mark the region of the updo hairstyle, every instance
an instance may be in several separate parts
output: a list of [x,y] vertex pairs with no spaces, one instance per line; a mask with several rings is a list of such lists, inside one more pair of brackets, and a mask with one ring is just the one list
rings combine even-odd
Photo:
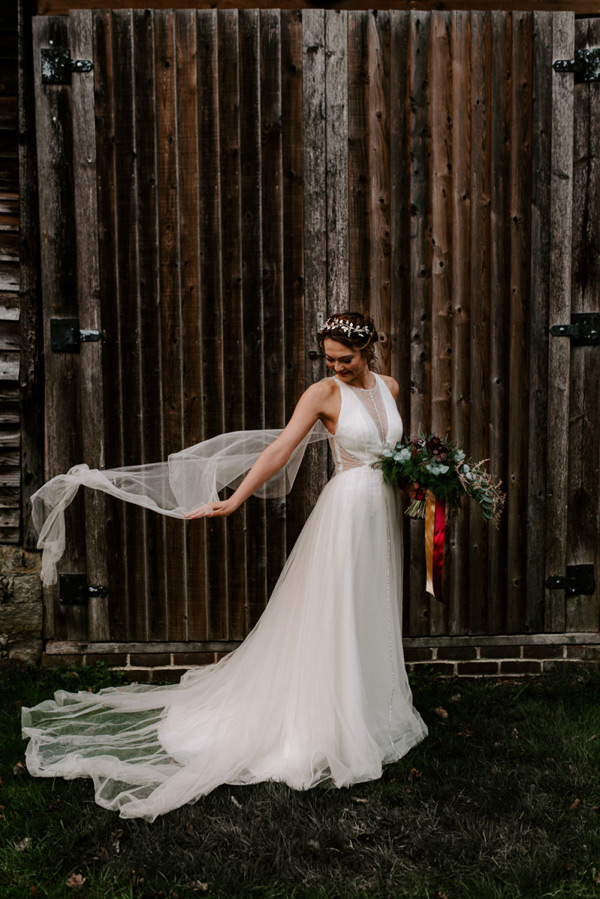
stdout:
[[319,344],[322,350],[324,349],[324,340],[328,338],[336,341],[353,350],[359,350],[365,357],[370,369],[375,362],[375,344],[379,339],[375,325],[372,319],[356,312],[344,312],[331,315],[317,334]]

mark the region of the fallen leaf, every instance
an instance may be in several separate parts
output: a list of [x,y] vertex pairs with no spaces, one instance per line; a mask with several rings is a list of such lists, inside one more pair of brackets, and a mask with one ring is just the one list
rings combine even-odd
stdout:
[[99,849],[99,854],[93,857],[94,862],[95,861],[103,861],[107,858],[108,854],[108,849],[105,847],[101,847],[100,851]]
[[459,736],[472,737],[473,733],[469,726],[467,722],[461,722],[461,729],[458,733]]
[[109,844],[113,849],[116,854],[120,854],[120,838],[123,834],[123,829],[118,829],[110,834],[109,840]]
[[83,886],[87,879],[80,874],[73,873],[70,877],[65,884],[67,887],[80,890]]
[[191,835],[195,834],[195,828],[192,822],[187,822],[185,830],[186,829],[187,833]]
[[413,782],[420,777],[420,773],[415,767],[411,768],[410,772],[408,776],[408,781],[412,783]]
[[521,845],[519,847],[519,851],[522,855],[526,855],[528,852],[528,851],[525,846]]
[[573,801],[569,807],[569,810],[575,810],[581,803],[581,799],[578,798]]
[[208,884],[203,882],[197,881],[192,881],[189,885],[191,889],[195,891],[206,892],[208,891]]
[[448,713],[443,707],[439,706],[435,710],[439,717],[446,719],[448,718]]
[[450,697],[450,701],[455,702],[459,701],[461,698],[461,694],[459,693],[457,693]]
[[31,842],[29,837],[25,837],[15,844],[17,851],[22,852],[26,851],[30,846],[30,842]]
[[24,763],[18,762],[13,768],[13,774],[17,776],[27,773],[27,769]]

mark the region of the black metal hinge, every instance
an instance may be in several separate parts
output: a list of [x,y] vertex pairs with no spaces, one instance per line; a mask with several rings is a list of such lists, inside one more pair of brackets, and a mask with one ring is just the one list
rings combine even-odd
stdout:
[[557,60],[553,63],[553,67],[558,73],[569,72],[575,72],[574,82],[579,83],[600,81],[600,48],[585,48],[576,51],[574,59],[561,59]]
[[69,49],[41,48],[41,76],[43,84],[71,84],[71,74],[74,72],[89,72],[93,70],[93,64],[92,60],[71,59],[70,53]]
[[90,597],[104,597],[108,596],[108,588],[100,585],[89,585],[87,575],[83,574],[59,574],[59,600],[61,604],[70,605],[87,605]]
[[596,587],[593,564],[576,565],[566,566],[566,576],[552,576],[547,578],[545,582],[545,587],[550,590],[559,589],[565,589],[568,595],[591,595],[595,593]]
[[81,342],[93,342],[100,341],[102,336],[99,331],[91,330],[81,330],[79,327],[79,319],[51,319],[50,322],[51,349],[55,352],[62,352],[79,353]]
[[550,333],[554,336],[571,338],[573,345],[596,345],[600,343],[600,313],[572,313],[571,318],[571,324],[567,325],[553,325],[550,329]]

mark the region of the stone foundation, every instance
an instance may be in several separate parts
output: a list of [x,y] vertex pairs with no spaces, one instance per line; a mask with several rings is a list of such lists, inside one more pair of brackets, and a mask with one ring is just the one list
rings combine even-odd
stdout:
[[42,586],[39,574],[41,565],[41,554],[34,552],[28,552],[16,546],[0,544],[0,659],[27,662],[39,662],[42,656],[42,629],[43,619]]

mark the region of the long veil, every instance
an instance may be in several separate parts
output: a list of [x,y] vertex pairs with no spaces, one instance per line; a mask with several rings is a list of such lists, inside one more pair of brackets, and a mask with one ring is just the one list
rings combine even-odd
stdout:
[[[65,510],[73,500],[80,486],[95,489],[170,517],[183,518],[185,513],[217,500],[219,491],[226,487],[236,488],[263,451],[275,441],[284,429],[266,429],[228,432],[206,440],[170,455],[167,461],[104,470],[92,469],[86,464],[75,465],[67,473],[56,476],[43,485],[31,498],[33,523],[38,535],[38,548],[43,550],[41,577],[46,586],[57,582],[57,564],[63,554],[65,546]],[[291,489],[308,444],[329,438],[330,434],[319,419],[292,453],[287,463],[254,493],[260,497],[274,498],[285,496]]]

